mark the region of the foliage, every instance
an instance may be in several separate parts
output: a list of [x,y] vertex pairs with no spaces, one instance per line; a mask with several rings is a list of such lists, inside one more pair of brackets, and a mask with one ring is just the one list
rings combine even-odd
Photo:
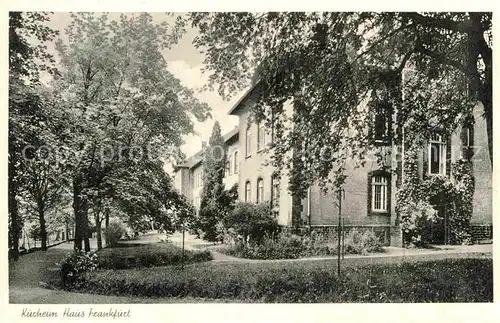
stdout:
[[187,267],[183,270],[175,267],[150,268],[126,270],[98,270],[85,275],[86,282],[81,291],[99,294],[150,297],[192,297],[208,299],[238,300],[245,302],[277,302],[296,303],[300,302],[321,303],[354,302],[410,302],[493,302],[493,268],[492,259],[462,259],[402,262],[398,259],[384,259],[387,264],[372,259],[359,265],[347,265],[343,267],[342,276],[338,277],[334,269],[336,261],[307,261],[252,263],[224,262],[210,262]]
[[112,247],[112,246],[116,246],[121,238],[125,235],[126,231],[125,227],[119,222],[117,221],[113,221],[109,223],[108,227],[105,228],[104,232],[104,236],[107,246]]
[[146,13],[122,15],[116,20],[109,19],[107,14],[73,13],[64,38],[57,40],[56,49],[60,58],[60,75],[51,83],[58,106],[64,117],[64,131],[59,135],[64,144],[58,157],[72,170],[69,177],[73,187],[75,222],[75,247],[81,248],[82,240],[86,242],[85,249],[89,248],[87,218],[89,210],[93,205],[95,210],[99,200],[112,199],[111,207],[119,209],[116,213],[124,216],[124,221],[137,228],[143,230],[146,224],[157,220],[167,230],[171,230],[173,219],[168,219],[177,211],[168,209],[175,199],[156,199],[152,196],[170,195],[173,188],[162,168],[161,159],[182,143],[182,136],[193,131],[193,117],[201,122],[209,116],[208,106],[194,98],[194,92],[182,86],[179,80],[169,73],[162,53],[177,41],[182,28],[169,26],[166,22],[155,24],[151,15]]
[[272,235],[278,232],[279,227],[269,204],[269,203],[254,204],[252,203],[237,202],[233,211],[227,214],[223,221],[224,223],[224,227],[234,234],[233,240],[245,243],[258,244],[267,235]]
[[120,269],[178,265],[183,262],[187,264],[212,260],[212,256],[209,251],[184,250],[184,259],[181,248],[175,246],[169,243],[158,243],[153,245],[137,244],[128,243],[126,244],[119,244],[114,248],[109,248],[99,251],[99,256],[98,267],[102,269]]
[[405,161],[405,181],[398,193],[397,211],[400,217],[402,226],[404,243],[409,245],[420,246],[428,244],[431,239],[429,228],[430,223],[443,220],[436,208],[444,208],[447,213],[448,220],[446,224],[449,229],[449,242],[453,244],[467,244],[471,243],[470,228],[470,220],[472,216],[472,203],[474,188],[474,182],[471,161],[465,160],[459,160],[452,164],[453,179],[443,175],[435,175],[421,178],[418,171],[415,147],[409,148]]
[[224,205],[223,200],[223,196],[227,194],[224,189],[224,174],[226,167],[226,148],[224,140],[222,136],[219,122],[215,121],[209,141],[209,146],[204,150],[203,167],[203,186],[201,196],[200,208],[196,225],[198,236],[202,236],[204,240],[216,242],[221,233],[217,231],[217,225],[229,211],[230,205]]
[[[54,58],[47,52],[45,43],[52,40],[58,33],[43,24],[49,19],[49,14],[42,12],[9,12],[9,112],[8,145],[9,149],[8,160],[8,185],[9,207],[9,246],[14,249],[14,258],[17,259],[19,236],[23,222],[19,215],[18,204],[19,196],[26,187],[25,176],[26,167],[23,155],[23,149],[34,140],[41,138],[44,134],[40,135],[37,133],[46,128],[44,123],[45,115],[41,110],[40,77],[42,73],[54,73],[58,72],[53,68]],[[34,45],[33,41],[39,43]]]
[[381,252],[383,251],[380,241],[372,230],[360,230],[353,228],[346,233],[344,244],[345,242],[345,252],[348,254],[361,254],[365,255],[370,253]]
[[71,253],[67,254],[60,262],[63,286],[71,288],[78,288],[83,282],[82,277],[84,273],[95,270],[97,267],[98,261],[98,257],[97,253],[93,252],[86,252],[82,250],[76,250]]
[[[283,232],[273,236],[265,235],[258,243],[250,244],[237,243],[228,247],[220,248],[221,252],[237,257],[253,259],[293,259],[306,257],[323,256],[330,256],[337,255],[338,247],[338,237],[336,233],[311,233],[310,235],[300,236]],[[352,229],[345,235],[344,246],[344,252],[347,254],[361,254],[365,255],[370,253],[383,252],[381,244],[379,240],[371,230],[364,230]]]
[[[401,127],[405,126],[405,137],[412,139],[419,133],[425,132],[437,124],[448,130],[455,129],[459,115],[470,112],[478,100],[483,103],[491,158],[492,152],[492,13],[460,12],[425,13],[407,12],[240,12],[236,13],[191,13],[188,18],[201,34],[195,40],[195,45],[206,54],[205,61],[212,87],[217,86],[220,94],[224,96],[234,95],[244,88],[257,83],[257,103],[253,109],[256,119],[263,119],[275,128],[274,161],[280,168],[290,172],[290,191],[302,198],[307,188],[318,181],[322,187],[336,187],[343,179],[346,158],[359,159],[359,165],[363,164],[372,145],[367,137],[372,120],[368,108],[375,102],[388,103],[388,115],[397,115],[398,124],[390,130],[390,138],[401,144]],[[295,167],[294,161],[301,160],[304,167]],[[287,127],[289,122],[293,122],[295,127]],[[288,107],[294,110],[291,116]]]

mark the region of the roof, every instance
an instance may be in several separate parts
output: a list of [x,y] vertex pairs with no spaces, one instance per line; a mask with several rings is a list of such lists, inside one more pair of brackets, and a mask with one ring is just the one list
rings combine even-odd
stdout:
[[[180,168],[186,168],[191,169],[197,166],[202,162],[203,158],[203,150],[200,150],[192,156],[188,158],[183,162],[179,164],[174,166],[174,170],[176,171]],[[224,142],[226,143],[232,139],[237,137],[239,134],[239,129],[238,127],[234,127],[231,131],[223,135]]]
[[260,82],[260,80],[259,80],[253,84],[240,98],[233,106],[229,111],[228,114],[230,115],[234,115],[236,112],[241,106],[241,104],[250,94]]

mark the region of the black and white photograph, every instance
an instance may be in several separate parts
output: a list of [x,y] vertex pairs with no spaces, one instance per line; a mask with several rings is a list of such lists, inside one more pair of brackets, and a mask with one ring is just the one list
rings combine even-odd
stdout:
[[45,308],[43,304],[356,303],[493,303],[493,13],[477,11],[418,12],[414,11],[302,11],[122,12],[116,11],[8,11],[8,163],[6,167],[8,191],[8,303],[40,305],[20,308],[19,318],[50,318],[125,319],[132,316],[129,307]]

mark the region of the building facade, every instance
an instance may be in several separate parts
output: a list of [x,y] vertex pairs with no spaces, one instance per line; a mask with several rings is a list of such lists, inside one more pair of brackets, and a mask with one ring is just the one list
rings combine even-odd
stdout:
[[[227,189],[237,183],[239,200],[253,203],[270,202],[276,212],[278,223],[283,226],[292,226],[292,213],[294,207],[299,207],[301,225],[314,229],[335,228],[339,222],[339,195],[335,192],[323,192],[317,184],[310,187],[306,198],[298,200],[292,196],[288,190],[288,176],[282,173],[279,179],[270,161],[272,150],[266,149],[272,139],[272,130],[266,128],[252,119],[250,109],[258,94],[260,86],[256,85],[249,90],[233,107],[228,113],[239,117],[239,123],[237,128],[224,137],[228,148],[228,167],[225,180]],[[379,122],[377,130],[373,134],[373,139],[378,141],[377,147],[385,157],[380,164],[377,160],[369,161],[362,167],[355,167],[354,162],[347,162],[346,172],[348,176],[343,187],[341,214],[344,226],[348,229],[356,227],[372,229],[385,245],[402,245],[401,230],[396,212],[397,193],[400,186],[405,179],[402,171],[403,163],[401,156],[405,154],[404,147],[400,147],[383,136],[386,132]],[[434,133],[422,148],[417,160],[420,177],[439,175],[452,176],[451,164],[463,157],[464,148],[474,147],[475,152],[472,161],[474,179],[473,214],[471,221],[473,235],[476,240],[492,238],[492,170],[488,155],[485,120],[481,116],[482,107],[479,103],[474,109],[472,127],[465,129],[459,128],[453,134]],[[202,163],[198,153],[176,169],[175,175],[177,188],[199,207],[199,199],[201,192],[199,174],[202,170]],[[287,104],[284,110],[292,114],[292,104]],[[398,153],[384,153],[385,150]]]

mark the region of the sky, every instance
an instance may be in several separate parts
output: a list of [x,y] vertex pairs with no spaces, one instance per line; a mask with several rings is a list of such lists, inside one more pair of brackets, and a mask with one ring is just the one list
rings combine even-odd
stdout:
[[[170,49],[164,52],[164,57],[167,62],[167,68],[173,75],[179,79],[184,86],[195,90],[196,96],[200,101],[205,102],[211,107],[212,118],[200,123],[193,119],[195,126],[195,134],[184,136],[185,143],[181,146],[181,150],[188,157],[194,154],[202,148],[202,141],[208,141],[215,120],[218,120],[221,126],[223,134],[228,132],[234,128],[238,122],[238,117],[228,115],[228,111],[239,98],[242,93],[234,96],[228,101],[223,100],[221,96],[215,91],[207,91],[201,92],[197,90],[208,82],[208,76],[202,73],[204,55],[200,53],[192,43],[198,32],[196,29],[189,27],[186,33],[179,42]],[[52,28],[60,31],[62,39],[64,30],[69,24],[71,19],[69,13],[60,12],[52,13],[51,20],[48,24]],[[165,20],[173,23],[174,18],[161,13],[152,13],[154,22],[157,23]],[[49,51],[56,53],[53,44],[47,44]],[[109,18],[119,17],[120,13],[112,13]]]

